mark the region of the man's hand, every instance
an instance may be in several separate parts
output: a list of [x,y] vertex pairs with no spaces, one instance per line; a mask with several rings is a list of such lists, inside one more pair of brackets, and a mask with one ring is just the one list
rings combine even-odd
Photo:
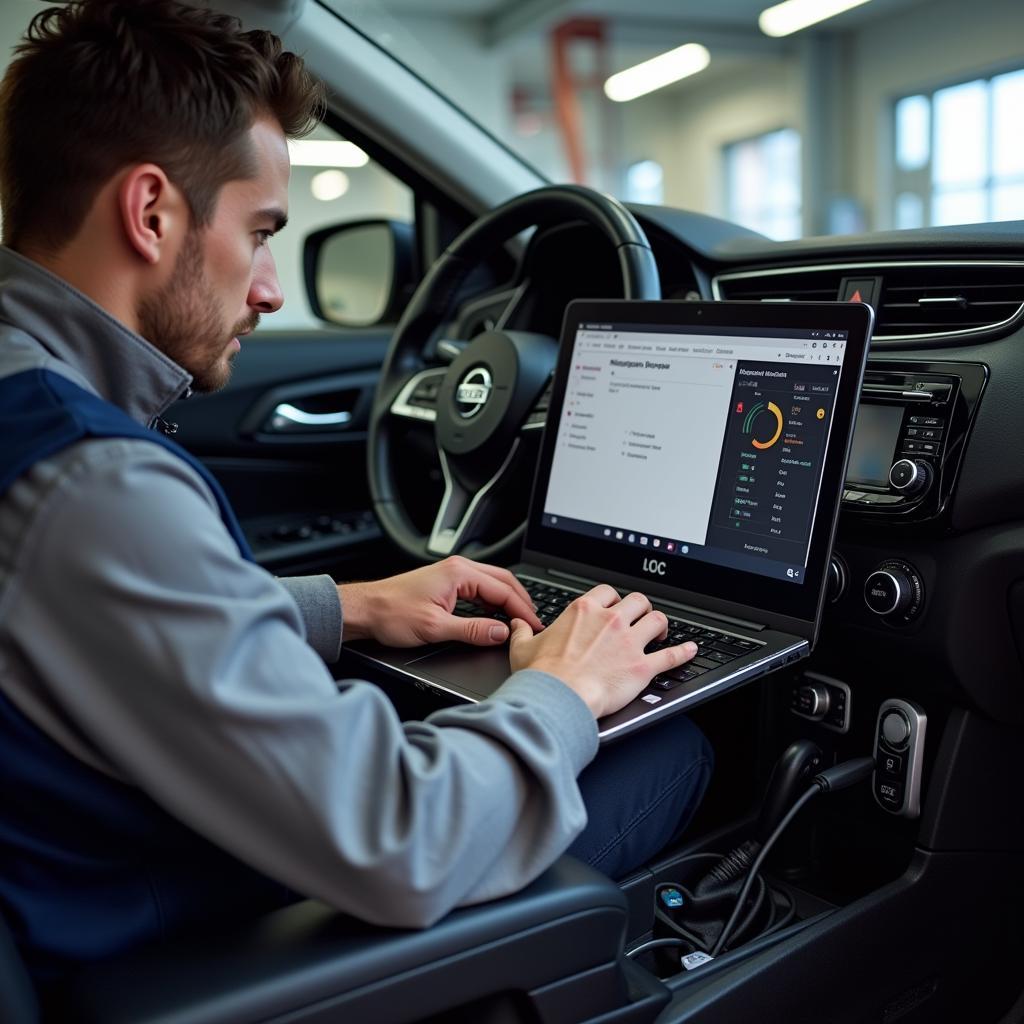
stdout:
[[343,608],[343,640],[371,638],[387,646],[408,647],[434,642],[456,640],[482,646],[493,646],[504,643],[509,638],[509,626],[495,619],[457,617],[452,614],[456,601],[460,598],[505,611],[509,617],[522,620],[530,630],[542,628],[528,594],[516,578],[507,570],[454,556],[441,562],[375,582],[345,584],[338,586]]
[[541,634],[535,635],[531,623],[523,617],[512,621],[510,657],[513,670],[532,668],[550,673],[569,685],[587,704],[597,719],[622,708],[639,694],[654,676],[690,661],[697,652],[697,645],[691,642],[647,654],[643,650],[650,642],[664,638],[667,633],[667,618],[663,613],[653,610],[650,600],[640,593],[631,593],[622,599],[610,585],[599,585],[577,599]]

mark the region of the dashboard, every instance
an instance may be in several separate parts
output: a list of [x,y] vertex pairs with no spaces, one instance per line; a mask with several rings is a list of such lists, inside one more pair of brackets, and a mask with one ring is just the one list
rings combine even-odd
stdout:
[[[906,693],[972,706],[1001,721],[1024,721],[1024,461],[1018,452],[1024,384],[1024,259],[1019,258],[1020,225],[1001,224],[775,243],[714,218],[667,208],[633,207],[656,255],[664,298],[741,300],[766,303],[794,301],[868,301],[876,309],[876,325],[860,405],[830,577],[829,602],[815,666],[845,676],[883,677]],[[622,295],[612,252],[586,227],[568,224],[534,237],[524,259],[527,274],[548,283],[542,305],[528,311],[533,328],[557,333],[556,313],[572,298]],[[822,338],[821,357],[826,359],[828,339]]]

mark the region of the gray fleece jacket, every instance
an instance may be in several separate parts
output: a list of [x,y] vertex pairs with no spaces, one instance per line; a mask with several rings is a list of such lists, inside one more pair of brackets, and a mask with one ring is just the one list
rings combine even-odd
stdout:
[[[206,485],[188,465],[157,445],[137,440],[86,440],[33,467],[0,500],[0,691],[57,744],[83,762],[143,791],[187,825],[257,869],[295,889],[369,921],[396,926],[426,926],[454,907],[506,895],[532,880],[565,849],[586,823],[575,779],[597,750],[596,724],[583,702],[559,680],[540,672],[519,672],[482,704],[442,710],[420,723],[401,723],[383,694],[369,682],[335,680],[325,664],[339,656],[342,616],[337,590],[329,576],[280,580],[239,556]],[[64,375],[148,424],[188,391],[190,377],[183,369],[58,277],[9,249],[0,248],[0,377],[39,366]]]

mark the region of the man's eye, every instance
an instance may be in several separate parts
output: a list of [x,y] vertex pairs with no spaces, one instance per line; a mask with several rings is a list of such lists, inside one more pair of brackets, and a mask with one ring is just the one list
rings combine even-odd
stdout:
[[273,236],[274,232],[268,229],[262,229],[255,232],[257,237],[259,246],[265,245],[269,240]]

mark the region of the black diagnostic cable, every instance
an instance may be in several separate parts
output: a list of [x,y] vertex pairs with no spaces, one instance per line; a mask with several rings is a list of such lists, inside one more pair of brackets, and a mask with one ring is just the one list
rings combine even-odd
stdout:
[[718,956],[726,944],[741,913],[749,893],[757,878],[761,866],[774,844],[792,820],[808,802],[821,793],[835,792],[853,785],[870,776],[875,767],[874,758],[866,757],[843,762],[817,774],[812,780],[810,788],[803,793],[767,838],[750,868],[731,915],[710,952],[712,956]]

